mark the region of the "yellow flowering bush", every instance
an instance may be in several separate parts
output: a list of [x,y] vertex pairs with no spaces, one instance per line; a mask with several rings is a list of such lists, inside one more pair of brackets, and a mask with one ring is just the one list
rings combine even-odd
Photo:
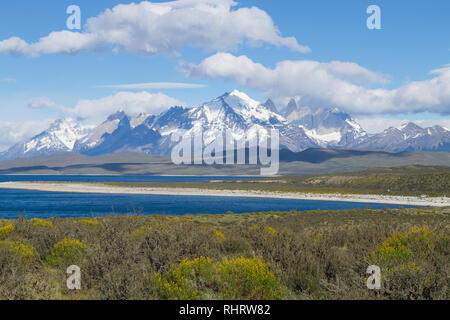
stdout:
[[266,233],[271,234],[269,235],[275,236],[277,234],[277,230],[271,227],[267,226],[264,229]]
[[85,226],[96,227],[100,224],[99,223],[97,220],[91,219],[82,219],[74,222]]
[[34,218],[30,220],[30,222],[33,226],[40,227],[51,228],[53,227],[53,223],[50,221],[38,218]]
[[13,224],[7,224],[1,227],[0,228],[0,239],[6,239],[9,234],[12,233],[15,229],[15,225]]
[[66,238],[61,241],[55,244],[51,252],[51,257],[48,258],[48,262],[52,265],[58,265],[61,263],[67,264],[68,263],[73,263],[80,259],[85,252],[87,248],[86,244],[81,241],[77,239],[70,239]]
[[141,237],[149,232],[150,232],[154,229],[153,228],[152,226],[144,226],[132,232],[131,237],[131,238],[136,239]]
[[281,299],[285,294],[285,289],[283,288],[265,263],[258,258],[250,259],[242,258],[230,259],[226,259],[214,264],[210,258],[201,257],[193,260],[184,260],[178,265],[173,267],[168,271],[162,274],[155,274],[155,281],[156,287],[160,298],[167,299],[185,299],[190,300],[210,298],[213,297],[221,299],[235,299],[264,300]]
[[0,219],[0,226],[3,226],[11,223],[11,221],[6,219]]
[[218,239],[220,240],[224,240],[225,238],[225,237],[223,233],[223,232],[216,230],[215,232]]
[[414,257],[420,256],[424,257],[432,252],[434,248],[436,236],[435,233],[426,228],[412,228],[409,232],[397,233],[385,240],[381,246],[371,254],[371,258],[376,262],[383,265],[391,265],[409,261]]
[[221,277],[221,281],[219,283],[219,287],[224,299],[240,299],[242,298],[252,300],[277,300],[282,298],[285,293],[285,289],[283,288],[270,270],[266,263],[258,258],[248,259],[242,257],[234,259],[224,259],[218,266]]
[[66,238],[61,241],[55,244],[53,249],[52,252],[52,256],[59,257],[70,255],[71,255],[76,252],[84,252],[86,248],[86,245],[81,241],[77,239],[70,239]]
[[164,274],[157,274],[155,277],[155,283],[158,289],[161,298],[169,299],[190,300],[196,300],[201,299],[197,284],[193,279],[198,279],[202,282],[211,277],[214,273],[214,265],[210,258],[201,257],[193,260],[184,259],[178,266],[174,267]]
[[155,284],[157,287],[160,298],[174,300],[174,299],[181,300],[199,300],[200,298],[198,291],[192,288],[192,286],[188,278],[186,278],[174,271],[170,275],[175,279],[168,279],[160,274],[156,274],[154,278]]
[[225,239],[225,237],[222,231],[215,229],[211,229],[215,234],[217,238],[217,239],[221,241]]
[[447,236],[437,234],[427,228],[413,228],[407,232],[397,233],[385,240],[378,249],[371,253],[370,258],[373,263],[380,266],[382,270],[383,289],[385,290],[385,294],[395,299],[415,299],[419,297],[426,297],[432,299],[430,293],[432,290],[445,290],[446,281],[438,277],[441,269],[446,269],[445,264],[448,259],[448,255],[449,241]]
[[194,275],[195,277],[206,278],[210,276],[214,273],[214,269],[213,264],[211,259],[207,257],[202,257],[192,260],[184,259],[180,265],[179,264],[179,269],[184,276],[190,276]]
[[10,252],[11,252],[23,258],[28,259],[32,259],[35,255],[35,250],[33,246],[14,241],[0,241],[0,245],[8,248]]

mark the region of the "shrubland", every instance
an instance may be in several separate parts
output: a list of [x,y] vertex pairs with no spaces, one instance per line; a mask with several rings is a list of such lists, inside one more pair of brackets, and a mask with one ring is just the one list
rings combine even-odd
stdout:
[[[0,220],[0,299],[248,299],[252,300],[293,299],[439,299],[448,300],[450,296],[449,221],[450,209],[408,208],[375,210],[366,208],[355,210],[295,212],[267,212],[240,214],[175,216],[149,215],[110,216],[99,218],[36,219]],[[74,264],[81,268],[82,290],[72,291],[66,288],[66,268]],[[366,285],[367,267],[375,264],[381,268],[382,286],[380,290],[369,290]]]

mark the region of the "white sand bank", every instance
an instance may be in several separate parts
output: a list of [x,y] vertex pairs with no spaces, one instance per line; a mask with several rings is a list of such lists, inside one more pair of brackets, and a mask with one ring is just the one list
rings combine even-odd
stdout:
[[161,195],[196,196],[246,197],[270,198],[285,199],[312,200],[335,201],[395,204],[402,205],[443,207],[450,206],[450,198],[444,197],[423,197],[401,196],[369,195],[345,194],[324,194],[302,193],[284,193],[260,191],[196,189],[180,188],[150,188],[128,187],[106,185],[99,183],[81,183],[59,182],[4,182],[0,184],[0,189],[17,189],[56,192],[83,193],[112,194],[138,194]]

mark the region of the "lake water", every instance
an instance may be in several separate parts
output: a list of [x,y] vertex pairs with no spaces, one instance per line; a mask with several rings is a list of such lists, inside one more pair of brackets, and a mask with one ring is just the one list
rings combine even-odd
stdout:
[[[96,194],[61,193],[6,189],[0,189],[0,218],[15,219],[21,214],[28,218],[71,217],[90,217],[117,214],[124,215],[136,212],[144,214],[162,214],[175,215],[208,213],[209,214],[224,214],[229,211],[236,213],[297,210],[301,211],[322,209],[327,210],[362,208],[369,206],[373,208],[395,208],[399,205],[345,202],[255,198],[233,197],[140,195]],[[11,181],[56,181],[89,182],[177,182],[242,179],[245,177],[219,177],[179,176],[175,177],[163,176],[26,176],[0,176],[0,182]]]
[[136,211],[145,214],[165,214],[174,215],[207,213],[212,214],[223,214],[229,211],[236,213],[275,211],[285,211],[296,210],[301,211],[322,209],[327,210],[362,208],[369,206],[373,208],[382,208],[386,207],[394,208],[398,205],[324,201],[255,198],[233,197],[172,196],[150,195],[82,194],[46,192],[5,189],[1,189],[0,194],[0,218],[15,219],[22,213],[26,218],[73,217],[90,217],[117,214],[126,215]]

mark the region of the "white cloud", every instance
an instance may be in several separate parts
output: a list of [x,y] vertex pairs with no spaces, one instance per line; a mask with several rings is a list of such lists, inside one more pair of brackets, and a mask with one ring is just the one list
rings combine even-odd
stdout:
[[30,45],[27,42],[20,38],[16,37],[11,37],[11,38],[0,41],[0,53],[7,53],[12,55],[16,55],[35,56],[35,55],[32,50]]
[[38,134],[48,128],[53,119],[50,119],[42,121],[32,121],[10,122],[0,122],[0,151],[6,150],[10,147],[15,144],[26,140]]
[[207,85],[199,84],[186,83],[164,82],[154,82],[152,83],[129,84],[113,85],[107,85],[97,86],[97,88],[124,89],[132,90],[135,89],[139,90],[146,89],[188,89],[203,88]]
[[98,48],[100,44],[95,34],[91,34],[67,31],[66,29],[62,31],[49,33],[49,35],[38,40],[40,41],[29,46],[33,54],[37,55],[40,54],[51,54],[55,53],[70,54],[75,54],[81,51],[86,50],[90,50]]
[[161,93],[150,93],[146,91],[136,92],[131,92],[123,91],[112,95],[97,99],[87,99],[79,100],[76,105],[72,108],[60,105],[58,105],[50,99],[46,97],[33,98],[28,101],[28,107],[31,109],[41,109],[52,108],[60,112],[65,117],[70,117],[78,119],[88,125],[97,125],[106,119],[110,115],[120,110],[131,116],[136,116],[141,113],[155,114],[156,115],[174,106],[185,106],[185,103]]
[[38,98],[33,98],[29,100],[27,104],[28,108],[33,109],[40,109],[53,108],[57,106],[53,101],[46,97],[36,97]]
[[167,54],[171,56],[179,56],[183,47],[187,46],[209,50],[222,50],[235,49],[242,44],[253,46],[259,46],[265,43],[277,46],[283,46],[295,51],[304,53],[311,52],[308,47],[299,44],[294,37],[282,37],[270,16],[264,11],[256,7],[246,8],[234,8],[238,4],[231,0],[176,0],[176,1],[156,3],[145,1],[139,3],[121,4],[106,10],[97,16],[88,19],[83,33],[67,31],[53,32],[34,43],[28,43],[21,38],[15,37],[0,41],[0,53],[5,53],[35,57],[41,54],[57,53],[68,54],[74,54],[84,50],[93,50],[106,45],[113,45],[115,53],[122,50],[135,54],[150,56],[161,54]]
[[399,127],[403,124],[410,122],[413,122],[420,126],[424,128],[431,127],[435,125],[438,125],[447,129],[450,130],[450,119],[434,119],[412,120],[392,118],[370,117],[364,116],[366,117],[358,117],[355,119],[367,132],[372,133],[378,133],[382,131],[391,127]]
[[386,83],[387,77],[383,75],[366,69],[354,63],[340,62],[323,63],[314,61],[301,60],[293,61],[280,61],[273,70],[255,62],[246,56],[234,56],[228,53],[218,53],[205,59],[198,65],[186,64],[180,66],[179,70],[183,72],[189,77],[195,77],[211,79],[219,79],[223,78],[234,80],[243,86],[262,91],[265,96],[278,99],[299,96],[301,105],[339,107],[349,112],[359,114],[372,114],[422,112],[426,111],[444,114],[450,114],[450,66],[445,66],[430,73],[433,77],[428,80],[412,82],[393,90],[368,88],[364,83]]
[[98,124],[106,119],[111,114],[121,109],[131,116],[135,116],[141,113],[155,114],[159,114],[173,106],[185,106],[185,103],[161,93],[151,93],[144,91],[141,92],[120,92],[114,95],[108,96],[103,98],[90,100],[80,100],[74,108],[64,108],[64,113],[68,116],[83,119],[86,124]]
[[21,56],[37,57],[41,54],[49,54],[53,53],[68,54],[75,54],[81,51],[94,49],[100,47],[101,44],[98,40],[95,35],[64,30],[57,32],[52,32],[47,36],[41,38],[38,42],[30,44],[18,37],[14,37],[1,41],[0,42],[0,53]]

